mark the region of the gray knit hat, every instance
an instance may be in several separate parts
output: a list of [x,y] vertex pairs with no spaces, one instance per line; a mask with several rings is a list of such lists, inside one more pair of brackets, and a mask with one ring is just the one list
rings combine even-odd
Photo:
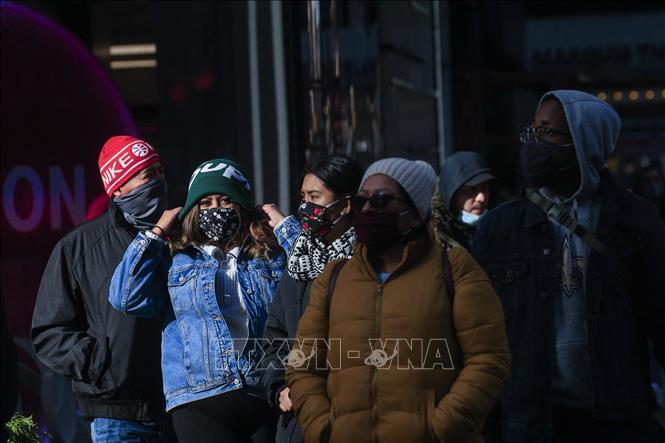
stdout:
[[426,162],[419,160],[414,161],[401,158],[385,158],[377,161],[371,164],[365,172],[361,182],[360,188],[370,176],[377,174],[383,174],[395,180],[407,193],[415,205],[422,220],[426,220],[431,210],[431,200],[436,187],[437,177],[435,172],[431,165]]

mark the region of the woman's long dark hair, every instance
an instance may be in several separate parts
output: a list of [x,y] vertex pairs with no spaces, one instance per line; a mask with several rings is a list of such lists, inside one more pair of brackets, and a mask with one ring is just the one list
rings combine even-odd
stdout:
[[320,179],[335,195],[337,199],[348,195],[355,195],[358,190],[363,175],[363,171],[357,161],[347,156],[338,154],[327,157],[323,157],[315,160],[305,168],[302,178],[306,175],[311,174]]
[[199,218],[199,208],[198,203],[188,212],[183,221],[182,231],[170,244],[171,253],[174,255],[178,252],[183,250],[193,243],[214,245],[220,247],[225,254],[237,246],[242,248],[243,254],[251,258],[257,258],[261,257],[268,258],[271,252],[278,251],[280,247],[272,230],[267,221],[249,211],[233,201],[233,208],[237,211],[239,218],[239,227],[233,237],[223,243],[208,239],[200,229]]

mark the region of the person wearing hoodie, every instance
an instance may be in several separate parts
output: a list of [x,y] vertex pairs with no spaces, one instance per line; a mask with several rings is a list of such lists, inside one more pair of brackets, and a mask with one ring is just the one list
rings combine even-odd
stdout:
[[478,222],[487,213],[490,199],[490,182],[496,178],[486,161],[477,152],[463,151],[456,153],[445,159],[441,167],[438,189],[438,195],[433,206],[433,215],[438,231],[448,234],[445,243],[462,246],[469,250]]
[[[278,239],[288,253],[287,270],[278,287],[269,311],[264,336],[269,343],[262,361],[265,368],[261,376],[268,399],[281,413],[277,427],[276,442],[302,442],[302,434],[293,413],[293,406],[284,377],[285,367],[283,361],[288,355],[288,340],[295,337],[300,318],[308,303],[310,289],[313,281],[330,261],[351,258],[353,251],[353,244],[356,239],[355,231],[351,225],[351,197],[358,189],[363,171],[358,162],[346,156],[337,154],[315,160],[306,168],[301,187],[301,204],[298,210],[299,224],[292,215],[281,221],[275,211],[268,211],[272,223],[276,223],[275,232]],[[294,241],[288,241],[293,229],[290,225],[303,226]]]
[[665,328],[661,325],[665,314],[665,229],[654,206],[617,185],[604,164],[616,145],[621,123],[618,113],[608,104],[582,91],[556,90],[543,95],[531,124],[522,130],[521,164],[528,187],[525,197],[497,207],[480,222],[473,244],[473,255],[486,270],[503,304],[513,360],[513,374],[505,388],[498,406],[486,424],[487,441],[533,442],[662,442],[664,432],[649,412],[654,400],[649,381],[649,350],[647,336],[653,340],[657,361],[665,365]]

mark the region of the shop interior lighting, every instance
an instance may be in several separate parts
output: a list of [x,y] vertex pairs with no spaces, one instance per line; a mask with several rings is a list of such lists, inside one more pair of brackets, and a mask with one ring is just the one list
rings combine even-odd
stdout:
[[115,60],[110,62],[110,67],[115,70],[122,69],[152,68],[157,66],[157,59],[139,59],[137,60]]
[[110,46],[109,52],[111,56],[145,55],[152,54],[156,54],[157,49],[156,44],[152,43],[144,43],[141,44],[114,45]]
[[623,89],[625,90],[607,91],[602,90],[594,92],[598,99],[608,102],[626,102],[628,99],[630,102],[641,103],[656,100],[665,100],[665,89],[660,90],[660,94],[658,93],[659,89]]

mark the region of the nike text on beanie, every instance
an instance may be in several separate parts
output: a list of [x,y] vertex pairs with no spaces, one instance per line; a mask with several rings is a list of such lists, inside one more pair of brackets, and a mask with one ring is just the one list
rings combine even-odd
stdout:
[[110,198],[116,190],[130,179],[138,172],[151,164],[158,162],[160,158],[156,150],[146,142],[131,136],[120,135],[109,138],[103,146],[99,156],[98,163],[101,176],[104,188]]

